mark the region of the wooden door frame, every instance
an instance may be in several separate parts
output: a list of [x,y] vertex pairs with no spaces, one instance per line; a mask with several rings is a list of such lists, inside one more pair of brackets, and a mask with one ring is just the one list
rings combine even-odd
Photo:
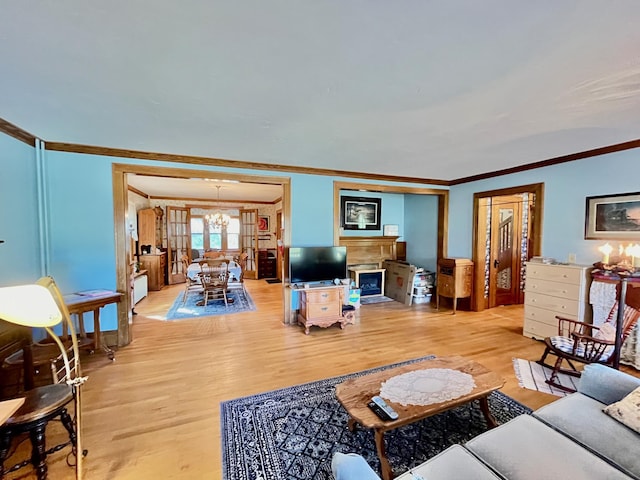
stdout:
[[486,215],[486,203],[481,201],[487,198],[530,193],[535,195],[534,207],[532,211],[533,216],[531,242],[531,256],[541,256],[542,228],[544,197],[544,183],[532,184],[474,193],[473,208],[472,259],[474,263],[474,289],[476,293],[472,299],[472,310],[481,311],[485,309],[487,304],[484,298],[484,280],[486,272],[484,259],[486,246],[485,242],[487,231],[485,219]]
[[340,237],[340,190],[351,190],[363,192],[371,192],[401,194],[430,195],[436,195],[438,199],[437,259],[446,257],[448,246],[448,221],[449,199],[449,189],[444,189],[398,186],[338,181],[334,181],[334,245],[339,245]]
[[276,211],[276,252],[277,262],[276,277],[283,282],[283,257],[282,253],[283,249],[281,248],[279,242],[283,241],[282,236],[282,209],[278,208]]
[[[285,236],[283,240],[286,245],[290,245],[291,197],[291,178],[287,177],[230,173],[212,169],[208,170],[131,164],[112,163],[112,174],[114,226],[116,267],[116,289],[121,292],[130,292],[130,250],[131,246],[127,236],[126,216],[128,207],[128,185],[126,179],[126,174],[136,174],[163,177],[186,178],[204,178],[230,180],[246,183],[258,183],[282,186],[282,199],[283,221],[285,228]],[[132,342],[132,331],[129,319],[132,307],[131,302],[131,295],[125,294],[118,309],[117,346],[124,346]],[[290,317],[291,306],[285,300],[283,307],[283,321]]]
[[[520,248],[520,243],[522,232],[522,209],[523,197],[520,195],[506,196],[492,197],[491,206],[492,210],[497,206],[495,200],[500,199],[500,203],[506,201],[517,206],[513,216],[515,227],[512,234],[512,240],[514,244],[512,247],[512,255],[510,264],[512,269],[511,277],[512,285],[516,284],[516,300],[520,298],[521,291],[519,286],[521,261]],[[492,260],[490,260],[489,273],[489,297],[487,301],[489,308],[496,302],[497,292],[497,288],[492,290],[492,286],[497,285],[497,270],[491,267]],[[493,251],[496,244],[494,235],[492,233],[490,251],[495,254]],[[518,252],[515,262],[513,260],[513,248]],[[512,281],[515,273],[518,273],[516,282]],[[494,225],[493,213],[492,211],[491,218],[492,225]]]

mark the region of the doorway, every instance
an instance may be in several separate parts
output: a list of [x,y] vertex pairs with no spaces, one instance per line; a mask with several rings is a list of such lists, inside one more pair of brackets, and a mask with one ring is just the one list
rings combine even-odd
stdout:
[[[128,193],[127,174],[133,174],[144,175],[152,177],[162,177],[184,179],[192,178],[230,181],[240,183],[278,185],[282,187],[282,205],[285,244],[290,244],[290,230],[289,226],[291,210],[290,199],[290,177],[248,175],[244,174],[224,173],[212,170],[197,170],[185,168],[166,168],[154,166],[146,166],[130,164],[113,164],[112,171],[114,206],[114,222],[116,265],[116,287],[119,292],[130,292],[132,244],[127,223],[128,199]],[[125,295],[122,302],[122,308],[118,308],[118,346],[128,345],[132,339],[131,322],[132,300],[131,295]],[[283,320],[288,314],[289,307],[284,303]]]
[[543,195],[543,183],[524,186],[478,193],[474,194],[474,226],[473,255],[475,274],[475,285],[474,310],[478,311],[498,306],[524,303],[524,264],[533,256],[540,255]]

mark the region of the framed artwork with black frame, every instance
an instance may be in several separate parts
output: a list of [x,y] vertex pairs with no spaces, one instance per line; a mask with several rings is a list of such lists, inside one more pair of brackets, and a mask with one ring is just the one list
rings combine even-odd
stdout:
[[586,197],[585,220],[585,239],[625,240],[640,241],[640,192]]
[[346,230],[380,230],[381,218],[381,199],[377,198],[341,196],[341,226]]

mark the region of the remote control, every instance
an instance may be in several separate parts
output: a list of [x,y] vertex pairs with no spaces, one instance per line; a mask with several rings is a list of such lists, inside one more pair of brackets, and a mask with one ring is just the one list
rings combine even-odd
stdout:
[[381,419],[386,420],[397,420],[398,416],[397,412],[390,406],[379,396],[374,396],[368,405]]

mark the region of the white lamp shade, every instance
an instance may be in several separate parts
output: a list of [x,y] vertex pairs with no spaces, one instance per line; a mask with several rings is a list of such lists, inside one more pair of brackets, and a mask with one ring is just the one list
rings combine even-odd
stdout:
[[4,320],[11,323],[31,327],[50,327],[56,325],[62,321],[62,315],[54,299],[48,289],[40,285],[33,284],[0,288],[0,319]]

